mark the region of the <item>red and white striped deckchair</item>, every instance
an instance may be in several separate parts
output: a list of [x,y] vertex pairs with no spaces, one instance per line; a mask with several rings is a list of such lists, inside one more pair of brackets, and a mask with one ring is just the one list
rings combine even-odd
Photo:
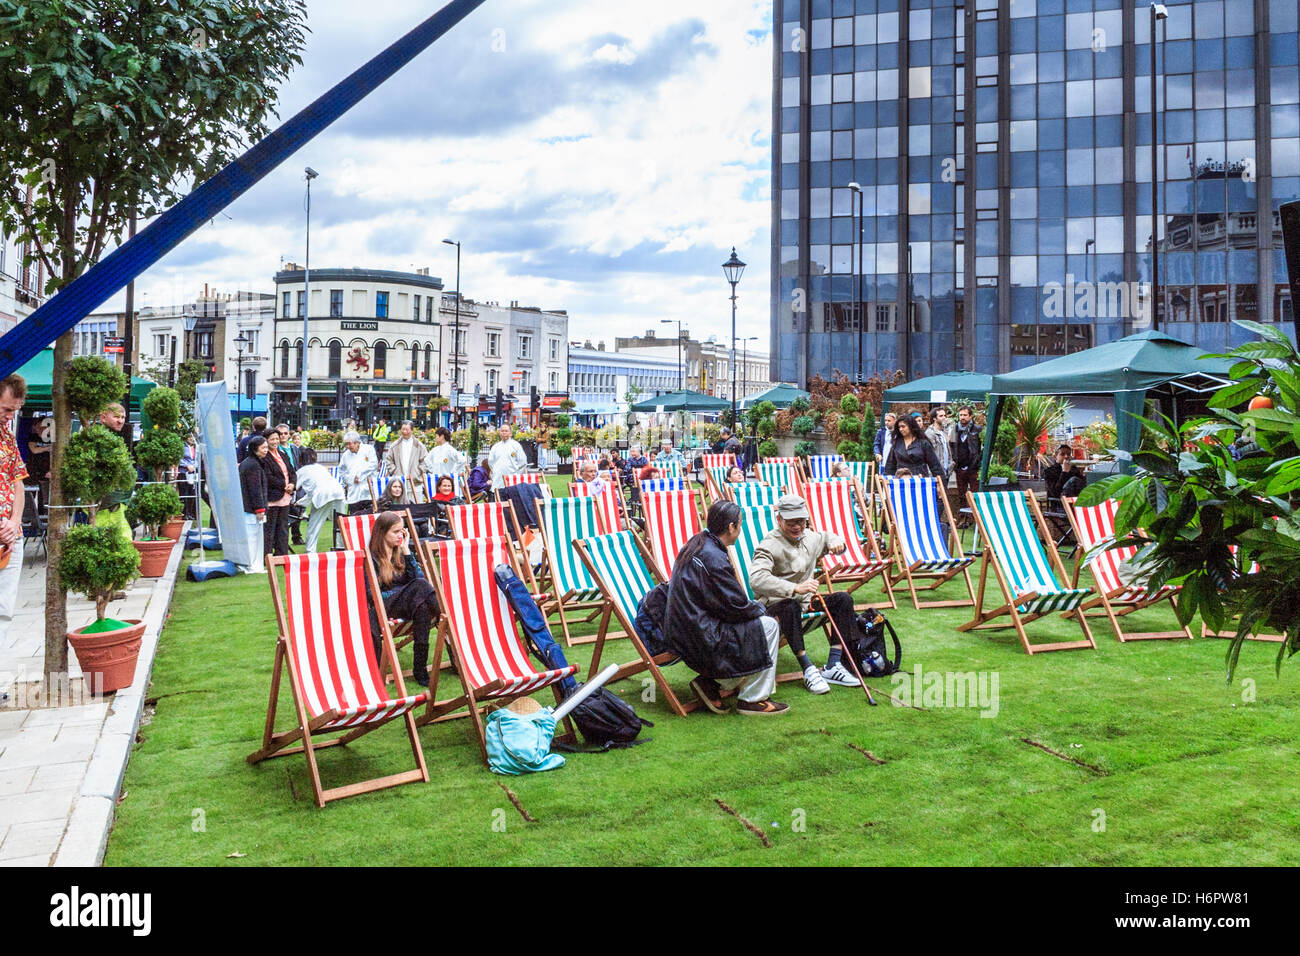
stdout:
[[[334,551],[325,553],[268,557],[269,581],[279,632],[262,747],[246,758],[252,765],[268,758],[297,753],[305,754],[316,804],[320,807],[332,800],[407,783],[427,782],[429,777],[411,711],[429,699],[425,693],[407,694],[399,673],[394,696],[388,694],[369,625],[366,590],[378,601],[378,585],[365,551]],[[323,789],[315,753],[330,746],[344,745],[399,717],[405,721],[416,769],[329,789]],[[294,729],[276,732],[275,725],[281,678],[287,671],[297,723]],[[386,623],[381,623],[380,654],[387,669],[398,672],[392,637]],[[334,733],[342,735],[319,741],[314,735]]]
[[610,534],[629,528],[625,503],[618,483],[606,478],[600,494],[592,494],[590,483],[583,481],[569,482],[569,495],[577,497],[590,496],[595,500],[597,518],[600,524],[600,533]]
[[729,468],[737,465],[735,455],[730,453],[704,453],[702,456],[702,467],[707,470],[713,468]]
[[1107,617],[1119,641],[1182,638],[1192,639],[1193,635],[1188,627],[1166,631],[1124,632],[1120,618],[1167,599],[1176,615],[1176,596],[1180,588],[1171,584],[1152,591],[1140,583],[1125,585],[1120,578],[1119,567],[1138,553],[1138,547],[1110,548],[1115,539],[1115,519],[1119,506],[1118,499],[1108,499],[1095,506],[1080,508],[1073,499],[1062,499],[1063,509],[1075,533],[1079,551],[1073,574],[1073,585],[1077,587],[1081,569],[1085,561],[1094,578],[1097,596],[1080,605],[1084,614],[1101,605],[1103,611],[1090,613],[1090,617]]
[[[519,637],[514,613],[503,592],[496,585],[493,573],[495,566],[509,562],[505,544],[495,538],[427,542],[442,611],[435,648],[428,706],[419,723],[429,723],[463,707],[467,708],[476,732],[485,764],[487,757],[481,708],[485,702],[504,703],[551,686],[557,703],[561,702],[557,683],[579,671],[578,665],[539,671],[532,664],[526,647]],[[436,701],[439,666],[445,648],[452,656],[463,693],[445,701]],[[573,728],[565,721],[571,737]]]
[[[784,488],[781,493],[794,493],[802,495],[803,475],[802,459],[794,456],[764,458],[761,463],[755,463],[755,476],[761,481]],[[760,466],[781,466],[777,470]]]
[[642,495],[646,535],[649,540],[652,554],[658,570],[664,579],[671,577],[677,556],[689,539],[702,530],[697,492],[684,490],[647,492]]
[[505,541],[513,552],[530,590],[537,596],[539,590],[532,565],[522,545],[521,532],[512,506],[505,502],[480,502],[468,505],[447,507],[447,516],[455,539],[488,538]]
[[[378,514],[374,513],[363,513],[352,515],[336,514],[337,523],[342,535],[345,550],[366,553]],[[402,649],[413,640],[412,629],[412,622],[396,618],[389,618],[389,624],[394,639],[401,639],[396,648]]]
[[539,472],[523,472],[519,473],[502,475],[504,485],[507,486],[529,483],[541,485],[548,488],[544,475]]
[[889,608],[896,606],[888,573],[890,562],[881,555],[866,508],[857,509],[865,531],[865,544],[854,521],[854,506],[851,483],[843,480],[810,481],[805,484],[805,496],[812,526],[819,530],[834,533],[846,542],[846,550],[840,555],[828,554],[821,559],[822,569],[829,585],[849,583],[848,593],[852,594],[876,576],[880,576]]
[[[1258,632],[1246,634],[1246,639],[1265,642],[1284,643],[1287,639],[1286,634]],[[1222,631],[1211,631],[1202,620],[1202,636],[1220,638],[1235,639],[1237,635],[1236,630]],[[1239,547],[1232,544],[1229,549],[1236,563],[1240,565]],[[1252,561],[1251,565],[1245,573],[1254,574],[1258,572],[1259,566],[1257,562]]]

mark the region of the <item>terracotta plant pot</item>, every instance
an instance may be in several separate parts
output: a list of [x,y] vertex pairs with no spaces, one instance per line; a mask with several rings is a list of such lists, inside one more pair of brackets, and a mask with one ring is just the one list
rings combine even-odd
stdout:
[[141,556],[140,577],[149,578],[161,577],[165,572],[170,557],[171,551],[176,542],[170,539],[164,539],[156,541],[132,541],[133,544]]
[[132,682],[141,645],[144,625],[141,620],[126,621],[129,627],[89,634],[83,633],[85,627],[69,631],[67,635],[83,672],[87,687],[93,691],[106,693],[128,687]]
[[179,540],[186,519],[182,516],[174,516],[164,523],[161,529],[161,535],[172,540]]

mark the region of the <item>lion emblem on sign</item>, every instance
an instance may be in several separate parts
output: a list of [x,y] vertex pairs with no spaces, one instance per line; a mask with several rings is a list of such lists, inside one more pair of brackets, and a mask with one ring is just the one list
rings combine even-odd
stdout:
[[354,373],[358,373],[365,372],[370,370],[370,364],[367,356],[366,349],[360,346],[353,346],[350,350],[346,361],[353,369]]

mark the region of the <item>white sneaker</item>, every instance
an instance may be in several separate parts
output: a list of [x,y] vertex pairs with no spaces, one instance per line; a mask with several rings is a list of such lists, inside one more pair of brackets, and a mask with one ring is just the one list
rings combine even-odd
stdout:
[[815,665],[810,664],[803,672],[804,683],[810,693],[819,695],[828,693],[830,689],[826,681],[819,670]]
[[821,676],[829,683],[841,686],[852,687],[860,686],[860,681],[847,669],[843,666],[842,662],[837,662],[832,666],[828,666],[821,671]]

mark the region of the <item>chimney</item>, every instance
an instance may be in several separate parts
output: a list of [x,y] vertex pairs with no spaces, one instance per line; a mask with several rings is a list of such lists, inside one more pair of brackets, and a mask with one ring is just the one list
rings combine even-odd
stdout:
[[605,343],[602,339],[597,346],[598,351],[605,351]]
[[646,339],[655,339],[655,330],[651,329],[646,331],[645,336]]

